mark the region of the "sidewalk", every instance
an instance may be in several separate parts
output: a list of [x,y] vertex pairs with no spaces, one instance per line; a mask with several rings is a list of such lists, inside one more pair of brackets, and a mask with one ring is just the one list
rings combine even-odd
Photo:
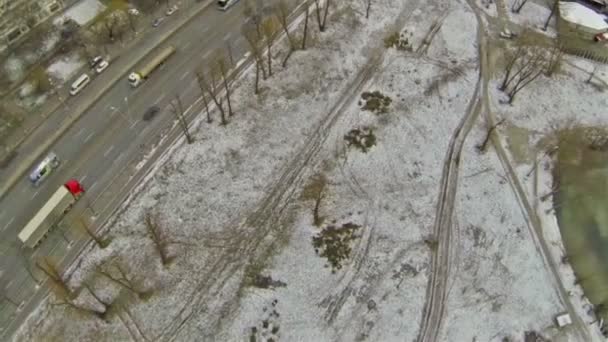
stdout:
[[[30,168],[34,162],[41,158],[54,143],[95,103],[143,58],[159,45],[168,39],[182,27],[191,21],[201,12],[213,3],[213,0],[200,3],[196,2],[187,10],[178,11],[158,29],[165,29],[161,33],[155,29],[145,30],[140,39],[132,40],[121,47],[117,47],[111,52],[116,54],[112,61],[111,68],[116,71],[112,74],[103,73],[93,79],[91,83],[82,94],[77,97],[71,98],[60,89],[60,98],[67,100],[63,103],[56,98],[47,107],[52,109],[46,114],[40,114],[32,119],[28,124],[24,124],[22,130],[12,135],[12,144],[10,148],[3,148],[0,152],[0,179],[4,180],[0,186],[0,199],[4,196]],[[6,159],[3,164],[2,159]]]

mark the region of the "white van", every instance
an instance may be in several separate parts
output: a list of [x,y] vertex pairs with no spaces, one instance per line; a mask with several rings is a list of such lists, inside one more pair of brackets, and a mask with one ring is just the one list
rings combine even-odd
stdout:
[[79,93],[90,81],[90,78],[86,73],[82,75],[74,82],[73,83],[71,87],[70,92],[71,95],[75,95]]
[[237,0],[218,0],[217,2],[219,9],[225,11],[231,6],[237,2],[239,1]]

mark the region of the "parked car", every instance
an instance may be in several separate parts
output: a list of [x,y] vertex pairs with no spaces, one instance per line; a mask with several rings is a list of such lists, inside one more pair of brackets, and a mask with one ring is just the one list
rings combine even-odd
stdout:
[[137,9],[133,8],[130,8],[128,11],[129,14],[134,16],[138,16],[140,13]]
[[160,17],[156,19],[155,19],[152,26],[154,27],[158,27],[162,22],[165,19],[161,17]]
[[169,16],[170,16],[178,10],[178,6],[177,5],[173,5],[173,6],[169,8],[166,12],[166,15]]
[[109,62],[105,60],[102,60],[97,66],[95,69],[95,72],[98,74],[102,73],[109,65]]
[[515,37],[516,35],[508,29],[505,29],[499,33],[499,36],[502,38],[507,39],[511,39]]
[[594,40],[597,42],[603,41],[607,41],[608,39],[608,32],[601,32],[603,33],[599,33],[594,36]]
[[97,56],[93,58],[92,58],[89,63],[91,68],[95,68],[103,59],[101,56]]

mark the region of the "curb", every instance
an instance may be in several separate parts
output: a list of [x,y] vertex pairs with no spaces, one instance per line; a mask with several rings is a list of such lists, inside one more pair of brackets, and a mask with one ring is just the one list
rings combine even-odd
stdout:
[[84,108],[77,110],[77,114],[73,116],[69,115],[68,123],[62,123],[61,127],[53,133],[52,137],[48,139],[42,144],[18,166],[16,171],[9,177],[7,181],[0,190],[0,199],[2,199],[6,194],[18,181],[27,171],[35,161],[41,157],[49,148],[61,138],[65,132],[71,128],[73,124],[77,122],[88,109],[98,102],[102,96],[106,93],[131,69],[160,45],[162,44],[202,12],[212,5],[214,1],[209,1],[198,10],[191,12],[184,22],[173,30],[168,32],[160,39],[156,45],[147,50],[140,60],[135,61],[128,66],[125,70],[119,73],[116,77],[106,84],[93,100],[83,105]]

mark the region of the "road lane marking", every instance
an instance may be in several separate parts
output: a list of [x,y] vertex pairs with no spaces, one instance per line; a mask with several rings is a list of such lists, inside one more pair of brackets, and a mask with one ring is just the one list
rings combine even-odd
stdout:
[[213,51],[209,50],[203,55],[203,60],[206,59],[207,59],[207,58],[212,52]]
[[14,217],[13,217],[3,226],[2,231],[3,231],[14,221]]
[[84,127],[80,129],[75,136],[78,137],[84,133],[85,129]]
[[33,199],[38,195],[39,191],[39,190],[35,192],[31,197],[31,199]]
[[110,117],[112,117],[116,115],[118,113],[118,109],[116,108],[110,108]]
[[113,163],[118,163],[124,156],[124,151],[120,153],[118,157],[113,160]]
[[162,94],[154,103],[154,104],[158,104],[159,103],[164,99],[165,95],[166,94]]
[[84,182],[87,177],[87,175],[84,175],[84,176],[80,178],[80,183],[84,183]]
[[230,34],[226,34],[223,38],[223,41],[226,42],[230,39],[231,39],[231,35]]
[[95,182],[89,187],[88,191],[91,191],[97,184],[97,182]]
[[138,121],[134,121],[130,126],[131,131],[139,122]]
[[187,72],[184,72],[180,78],[180,81],[184,80],[188,75],[189,73],[189,71],[185,71]]
[[95,133],[93,132],[91,133],[86,137],[84,141],[85,143],[91,139]]
[[184,51],[186,49],[190,46],[191,42],[192,41],[186,41],[186,42],[183,47]]
[[105,151],[103,155],[104,157],[104,158],[108,156],[114,148],[114,145],[111,146]]

